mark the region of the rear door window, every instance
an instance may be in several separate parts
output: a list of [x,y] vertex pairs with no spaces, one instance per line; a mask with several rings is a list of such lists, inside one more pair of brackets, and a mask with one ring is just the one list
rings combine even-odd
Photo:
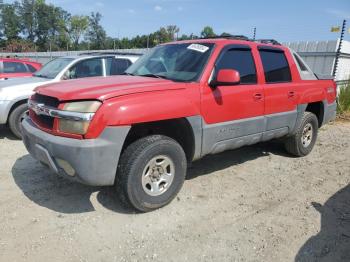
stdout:
[[271,83],[290,82],[291,80],[291,74],[288,62],[283,51],[284,50],[262,49],[259,51],[263,65],[265,75],[265,79],[267,83]]
[[121,58],[107,58],[106,61],[106,69],[107,75],[119,75],[124,73],[128,67],[132,64],[130,60],[129,59]]
[[257,78],[255,65],[252,54],[250,49],[241,49],[233,48],[225,52],[218,62],[216,68],[217,72],[222,69],[233,69],[239,72],[241,80],[240,84],[253,84],[257,83]]
[[307,67],[305,65],[302,61],[298,56],[294,54],[294,57],[297,62],[299,67],[301,71],[308,71]]
[[8,62],[4,61],[3,64],[3,72],[6,73],[26,73],[28,72],[27,69],[23,63],[17,62]]

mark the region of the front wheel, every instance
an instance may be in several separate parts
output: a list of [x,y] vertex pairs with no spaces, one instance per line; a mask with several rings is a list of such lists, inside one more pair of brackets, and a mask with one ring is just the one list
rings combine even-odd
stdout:
[[174,140],[168,137],[159,135],[153,135],[137,140],[126,148],[121,157],[116,179],[116,186],[121,199],[123,203],[136,209],[142,212],[146,212],[154,210],[164,206],[171,202],[180,190],[185,179],[187,166],[186,156],[181,146]]
[[305,112],[299,127],[296,133],[292,136],[287,138],[285,142],[285,146],[287,151],[291,154],[299,157],[308,155],[312,150],[315,144],[317,138],[318,132],[318,120],[315,114],[309,112]]
[[21,123],[28,113],[28,108],[27,104],[22,104],[18,106],[11,112],[11,113],[8,121],[10,129],[15,136],[20,139],[22,139],[21,128]]

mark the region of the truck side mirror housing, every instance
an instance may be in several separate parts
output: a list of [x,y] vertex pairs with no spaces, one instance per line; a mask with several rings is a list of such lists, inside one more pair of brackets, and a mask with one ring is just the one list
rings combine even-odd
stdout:
[[210,82],[210,86],[214,87],[221,86],[225,86],[236,85],[240,83],[240,75],[238,71],[237,70],[229,69],[220,69],[217,74],[216,79],[214,79]]

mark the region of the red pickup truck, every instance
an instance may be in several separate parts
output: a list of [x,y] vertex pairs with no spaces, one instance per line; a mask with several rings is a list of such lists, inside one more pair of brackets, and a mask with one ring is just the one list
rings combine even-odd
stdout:
[[304,156],[310,153],[315,144],[318,128],[336,117],[336,83],[330,79],[319,79],[295,52],[273,41],[270,43],[231,38],[182,41],[161,45],[151,50],[126,71],[125,75],[105,78],[93,78],[67,81],[40,87],[29,101],[30,117],[22,122],[24,143],[32,156],[47,165],[56,173],[88,185],[105,186],[115,185],[123,203],[144,212],[153,210],[169,203],[177,195],[186,177],[187,164],[204,156],[276,138],[283,138],[288,152],[296,156]]
[[40,69],[43,66],[39,63],[33,62],[28,60],[24,60],[9,58],[0,58],[0,80],[5,80],[10,78],[25,77],[29,77],[33,75],[33,73]]

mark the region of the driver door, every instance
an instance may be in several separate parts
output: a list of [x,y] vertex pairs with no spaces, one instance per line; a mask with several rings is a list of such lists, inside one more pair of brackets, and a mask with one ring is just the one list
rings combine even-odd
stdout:
[[80,61],[75,64],[69,69],[67,71],[64,76],[64,79],[73,79],[89,77],[93,77],[102,76],[104,75],[103,70],[103,59],[101,58],[91,58],[93,59],[88,59],[81,61]]
[[222,69],[234,69],[240,73],[241,81],[239,85],[210,87],[209,84],[203,87],[202,92],[202,105],[201,109],[204,120],[203,129],[203,137],[202,154],[217,153],[229,149],[235,148],[260,141],[264,130],[264,93],[262,85],[258,85],[258,80],[254,57],[250,47],[245,45],[229,45],[224,48],[215,64],[215,69],[212,77],[216,77],[217,72]]

